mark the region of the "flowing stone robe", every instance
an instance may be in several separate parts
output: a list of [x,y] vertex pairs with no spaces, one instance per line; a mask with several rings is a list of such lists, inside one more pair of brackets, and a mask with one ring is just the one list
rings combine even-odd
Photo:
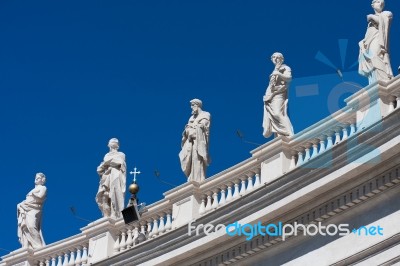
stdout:
[[191,115],[183,133],[182,144],[182,148],[179,154],[180,161],[182,170],[188,178],[188,181],[195,181],[200,182],[206,179],[206,169],[210,162],[209,151],[209,140],[210,118],[210,113],[202,111],[197,115]]
[[99,207],[102,212],[103,216],[117,218],[121,216],[121,213],[124,208],[124,200],[126,188],[126,169],[125,154],[121,152],[115,151],[111,151],[105,155],[103,162],[98,166],[97,171],[100,176],[100,182],[98,192],[96,196],[96,201]]
[[374,21],[369,22],[365,37],[359,44],[360,48],[359,63],[359,73],[369,79],[369,84],[370,84],[378,80],[389,80],[394,76],[391,68],[388,43],[389,39],[389,33],[390,23],[393,16],[391,12],[387,11],[383,11],[383,12],[373,15],[378,17],[378,24]]
[[40,185],[36,185],[34,189],[33,189],[27,194],[26,199],[17,205],[18,234],[19,241],[23,248],[29,248],[36,249],[44,246],[45,242],[43,238],[41,227],[42,221],[42,212],[43,204],[46,198],[47,190],[46,186]]
[[274,132],[278,135],[285,136],[293,136],[293,128],[291,123],[287,114],[287,107],[288,101],[287,97],[288,93],[288,88],[290,84],[291,78],[291,69],[287,66],[283,64],[277,70],[283,74],[290,75],[290,79],[285,81],[282,77],[277,76],[275,77],[270,77],[275,79],[275,82],[270,82],[267,88],[265,96],[263,98],[264,102],[264,106],[263,127],[264,128],[263,135],[266,138],[270,137]]

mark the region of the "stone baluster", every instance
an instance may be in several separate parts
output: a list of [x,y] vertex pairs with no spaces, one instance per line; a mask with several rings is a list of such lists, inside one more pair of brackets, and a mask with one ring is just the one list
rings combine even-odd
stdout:
[[122,253],[122,251],[126,250],[126,231],[122,231],[121,235],[121,239],[119,247],[119,249]]
[[356,124],[355,120],[354,120],[350,122],[350,130],[349,137],[353,136],[356,132],[356,127],[355,123]]
[[254,173],[251,172],[246,174],[247,178],[247,192],[251,192],[249,191],[253,190],[254,186],[253,185],[253,179]]
[[212,207],[211,208],[212,204],[212,192],[208,192],[206,193],[207,197],[207,201],[205,209],[206,212],[210,211]]
[[138,237],[139,237],[139,224],[136,224],[133,229],[132,232],[132,246],[134,246],[136,242]]
[[59,256],[58,254],[57,266],[62,266],[62,258],[63,258],[61,254]]
[[318,143],[321,141],[318,139],[313,139],[312,142],[312,153],[310,159],[311,159],[315,158],[318,154]]
[[128,228],[128,231],[126,243],[127,249],[129,249],[133,247],[133,241],[132,232],[132,228]]
[[164,222],[165,213],[161,213],[159,220],[159,226],[158,230],[160,234],[165,232],[165,220]]
[[51,266],[56,266],[56,256],[54,257],[52,257],[51,261],[52,259],[52,263]]
[[319,153],[317,154],[321,154],[326,150],[325,141],[326,137],[324,136],[322,136],[319,138],[320,142],[319,141],[320,146]]
[[[75,263],[75,266],[80,266],[82,261],[81,252],[81,247],[77,247]],[[116,253],[118,252],[118,248],[115,252],[115,244],[114,247],[114,252]],[[117,237],[116,243],[120,243],[118,241],[118,239]]]
[[293,152],[292,150],[291,155],[291,160],[290,164],[289,169],[290,170],[294,169],[296,166],[296,157],[297,151],[295,151]]
[[[120,240],[121,236],[119,231],[116,236],[116,239],[113,247],[114,253],[115,254],[117,254],[120,250]],[[77,260],[79,255],[79,259],[81,258],[80,256],[81,252],[79,248],[77,251],[78,255],[77,256]]]
[[39,266],[44,266],[45,265],[43,261],[39,261]]
[[229,187],[227,187],[227,191],[226,202],[232,201],[231,200],[233,199],[232,190],[233,183],[230,182],[227,186]]
[[62,266],[68,266],[68,254],[66,251],[64,254],[64,258]]
[[141,227],[141,233],[144,235],[146,235],[146,227],[145,229],[146,225],[146,222],[142,222],[140,223]]
[[204,214],[206,210],[205,209],[205,202],[206,198],[205,200],[204,195],[201,200],[201,202],[199,210],[199,214]]
[[87,263],[88,259],[88,254],[87,247],[85,246],[83,246],[83,250],[82,261],[82,265],[85,265]]
[[156,237],[156,235],[157,235],[159,231],[158,230],[158,216],[155,216],[155,218],[153,220],[152,236],[152,237]]
[[333,145],[333,137],[332,139],[333,132],[331,131],[327,133],[327,142],[326,149],[330,149]]
[[258,172],[259,172],[258,169],[255,175],[254,188],[255,189],[256,189],[261,186],[261,182],[260,175]]
[[241,180],[241,185],[239,194],[242,196],[246,194],[247,190],[246,192],[246,177],[242,177]]
[[73,249],[71,249],[70,252],[70,254],[68,266],[75,266],[75,253]]
[[165,230],[167,231],[171,230],[172,226],[171,211],[172,210],[168,210],[166,216],[167,217],[165,226]]
[[148,238],[151,238],[152,236],[152,220],[148,220],[147,223],[147,230]]
[[334,145],[335,145],[341,142],[340,131],[341,133],[341,127],[336,127],[335,130],[335,136]]
[[232,198],[233,200],[239,198],[240,196],[240,186],[239,188],[241,180],[240,179],[236,179],[234,182],[234,192]]
[[348,125],[346,124],[345,124],[342,129],[343,134],[342,138],[342,142],[343,141],[348,139],[348,133],[347,129]]
[[400,94],[396,96],[396,108],[397,110],[400,106]]
[[226,192],[227,186],[222,186],[221,189],[221,195],[219,203],[220,206],[224,205],[226,202]]
[[45,260],[45,266],[51,266],[51,258],[49,258]]
[[297,167],[301,166],[304,162],[303,157],[303,153],[304,155],[303,150],[304,150],[303,147],[300,147],[297,149],[298,153],[298,159],[296,167],[297,165]]
[[218,206],[218,195],[219,189],[217,189],[219,188],[215,189],[211,192],[213,192],[213,198],[212,207],[211,205],[212,209],[216,209]]
[[310,150],[311,145],[308,143],[306,143],[305,146],[305,155],[303,161],[303,163],[305,163],[309,161],[311,157]]

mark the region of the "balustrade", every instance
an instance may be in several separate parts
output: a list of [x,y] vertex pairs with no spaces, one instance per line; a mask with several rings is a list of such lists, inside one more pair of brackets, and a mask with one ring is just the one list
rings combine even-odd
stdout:
[[200,202],[199,213],[201,215],[205,214],[222,206],[241,197],[254,190],[261,187],[260,170],[259,169],[249,172],[247,172],[241,176],[237,178],[232,178],[223,185],[220,186],[205,192],[204,192],[200,198]]
[[34,265],[43,266],[83,266],[87,265],[88,261],[88,253],[87,249],[88,244],[81,246],[77,246],[76,248],[58,252],[56,254],[48,256],[43,257],[42,259],[38,259],[36,264]]

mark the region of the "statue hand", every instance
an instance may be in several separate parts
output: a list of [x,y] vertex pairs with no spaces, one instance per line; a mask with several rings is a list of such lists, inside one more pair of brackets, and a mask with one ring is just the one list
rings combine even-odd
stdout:
[[274,70],[271,75],[276,75],[280,76],[281,74],[282,73],[277,70]]

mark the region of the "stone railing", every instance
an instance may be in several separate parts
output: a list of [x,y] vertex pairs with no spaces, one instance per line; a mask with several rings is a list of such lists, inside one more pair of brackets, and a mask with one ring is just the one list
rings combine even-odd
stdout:
[[397,78],[388,86],[386,95],[385,95],[388,99],[389,105],[388,109],[388,113],[390,113],[394,111],[395,109],[399,109],[400,107],[400,78]]
[[[66,244],[63,244],[59,247],[55,246],[53,252],[50,251],[48,247],[41,252],[37,252],[35,255],[39,259],[36,259],[35,265],[42,266],[59,266],[57,265],[66,266],[82,266],[87,265],[88,261],[88,240],[87,243],[83,244],[72,245],[72,246],[68,248],[62,247]],[[40,253],[48,253],[45,255]]]
[[302,165],[312,159],[330,149],[334,146],[351,137],[357,133],[357,123],[356,112],[349,106],[335,113],[331,116],[321,121],[309,128],[295,135],[286,147],[289,149],[291,161],[290,159],[289,171]]
[[84,234],[79,234],[68,238],[48,245],[42,248],[34,250],[28,249],[19,249],[3,257],[3,261],[4,265],[9,265],[28,266],[32,265],[43,266],[83,266],[88,264],[89,255],[88,252],[89,241]]
[[36,250],[20,249],[2,257],[1,266],[17,265],[22,266],[79,266],[92,264],[124,252],[143,242],[151,241],[179,227],[186,226],[189,222],[227,205],[256,190],[273,182],[283,175],[301,168],[314,168],[322,166],[311,163],[321,161],[325,164],[330,157],[324,155],[324,160],[315,160],[338,145],[356,137],[366,128],[380,121],[400,108],[400,75],[388,83],[371,84],[353,95],[346,100],[347,106],[319,122],[289,138],[279,137],[251,151],[252,156],[248,159],[207,179],[201,183],[189,182],[164,193],[164,199],[146,207],[146,211],[142,215],[140,220],[125,226],[123,219],[115,220],[104,218],[98,220],[81,229],[81,233]]
[[116,238],[113,248],[114,254],[117,254],[132,248],[139,243],[153,239],[171,230],[172,228],[172,205],[166,200],[162,200],[146,207],[146,211],[142,215],[140,220],[126,226],[121,219],[116,225],[117,229]]
[[200,194],[198,211],[199,215],[203,215],[243,196],[271,182],[278,177],[302,165],[356,134],[356,112],[350,107],[346,107],[338,112],[290,138],[278,138],[252,151],[253,157],[206,180],[200,184],[198,193]]
[[214,210],[237,199],[258,188],[261,186],[260,171],[260,163],[255,160],[247,160],[247,161],[210,178],[200,185],[199,190],[201,202],[198,211],[200,215],[202,215],[212,210]]

